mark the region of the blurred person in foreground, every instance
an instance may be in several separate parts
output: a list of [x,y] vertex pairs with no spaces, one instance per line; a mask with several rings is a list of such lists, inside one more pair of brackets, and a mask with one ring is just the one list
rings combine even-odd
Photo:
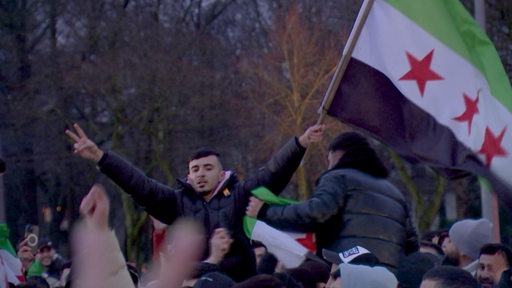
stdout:
[[[80,211],[84,221],[75,226],[72,236],[73,260],[73,287],[78,288],[131,288],[135,287],[128,270],[126,262],[120,249],[118,241],[114,233],[109,227],[108,221],[109,209],[109,200],[102,185],[95,184],[81,202]],[[163,254],[162,265],[158,278],[152,287],[161,288],[177,288],[182,287],[182,282],[192,271],[200,256],[204,239],[204,231],[200,225],[189,219],[184,219],[175,222],[170,229],[170,235],[167,244],[167,251]]]

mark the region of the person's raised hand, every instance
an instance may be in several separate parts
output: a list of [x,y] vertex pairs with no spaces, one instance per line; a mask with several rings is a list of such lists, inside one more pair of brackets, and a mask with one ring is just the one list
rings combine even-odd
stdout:
[[298,138],[300,145],[306,148],[312,143],[320,142],[322,138],[324,129],[325,129],[325,124],[317,124],[310,127]]
[[225,254],[229,251],[231,243],[233,242],[233,240],[225,228],[216,228],[210,240],[210,254],[206,262],[216,264],[220,263],[223,259]]
[[35,255],[33,254],[32,250],[28,245],[27,247],[28,239],[24,239],[19,245],[19,248],[17,252],[17,255],[25,269],[28,270],[30,266],[31,266],[35,259]]
[[81,214],[84,218],[85,226],[92,231],[108,231],[109,200],[107,195],[103,186],[99,184],[95,184],[84,198],[81,203],[79,209]]
[[65,134],[69,136],[74,142],[73,148],[73,152],[83,158],[91,160],[97,163],[102,157],[104,153],[94,142],[89,139],[85,133],[78,124],[74,123],[73,128],[75,129],[76,133],[68,129],[65,130]]

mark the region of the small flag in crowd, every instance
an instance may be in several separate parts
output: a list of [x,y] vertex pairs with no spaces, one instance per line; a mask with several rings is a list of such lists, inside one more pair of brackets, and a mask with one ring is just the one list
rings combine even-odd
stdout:
[[21,261],[18,258],[14,249],[9,240],[9,229],[5,223],[0,223],[0,288],[9,287],[9,282],[16,285],[24,281],[23,270]]
[[[298,266],[311,254],[315,252],[316,246],[313,233],[307,233],[282,231],[274,228],[261,221],[251,217],[244,216],[244,230],[246,234],[250,239],[262,242],[266,246],[267,250],[275,256],[288,269],[294,268]],[[253,195],[266,203],[271,204],[284,205],[294,203],[296,201],[279,197],[275,195],[265,187],[260,187],[252,190]]]

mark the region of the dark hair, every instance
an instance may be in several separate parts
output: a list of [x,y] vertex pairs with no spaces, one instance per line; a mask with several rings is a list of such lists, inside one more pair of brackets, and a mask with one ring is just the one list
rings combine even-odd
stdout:
[[504,257],[507,262],[508,266],[510,267],[512,263],[512,252],[511,248],[504,244],[498,243],[488,243],[490,244],[485,244],[480,250],[479,256],[480,255],[494,255],[500,252],[504,253]]
[[434,249],[439,256],[443,256],[444,255],[444,251],[443,251],[441,246],[432,242],[428,241],[420,241],[420,248],[422,247],[426,247]]
[[278,261],[277,257],[273,254],[269,252],[266,252],[261,258],[256,268],[257,272],[257,274],[271,274],[275,271]]
[[423,281],[428,280],[432,280],[437,282],[437,287],[450,288],[478,288],[479,285],[476,279],[467,271],[463,269],[458,267],[442,265],[434,268],[426,272],[423,277]]
[[408,255],[401,260],[398,266],[398,270],[396,276],[401,288],[412,288],[419,287],[421,283],[423,275],[428,271],[433,268],[440,265],[442,259],[430,253],[425,253],[417,251],[413,253]]
[[6,170],[6,164],[3,159],[0,158],[0,173],[4,173]]
[[209,148],[204,148],[204,147],[197,150],[189,156],[188,161],[189,164],[192,160],[194,160],[210,156],[214,155],[212,156],[220,157],[220,154],[214,150]]
[[389,175],[387,169],[377,155],[377,154],[365,137],[355,132],[348,132],[346,133],[342,133],[332,140],[328,147],[328,151],[332,152],[337,151],[343,151],[344,153],[338,162],[334,167],[335,169],[344,168],[353,168],[379,178],[385,178]]

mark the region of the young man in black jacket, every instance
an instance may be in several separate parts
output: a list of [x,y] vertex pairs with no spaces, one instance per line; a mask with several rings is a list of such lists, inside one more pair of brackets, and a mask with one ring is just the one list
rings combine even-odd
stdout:
[[[190,217],[204,224],[209,239],[214,232],[216,228],[222,227],[230,229],[233,240],[229,251],[219,265],[221,270],[237,282],[247,278],[255,274],[255,262],[250,243],[243,232],[242,222],[252,189],[262,186],[267,187],[277,194],[281,193],[288,183],[299,165],[306,149],[313,142],[320,142],[324,125],[315,125],[309,128],[299,137],[295,137],[289,141],[261,168],[256,173],[249,175],[245,181],[239,181],[235,174],[225,170],[222,165],[217,152],[209,150],[201,150],[191,157],[188,164],[189,170],[187,177],[177,180],[177,188],[172,188],[146,176],[141,171],[112,151],[103,151],[94,142],[90,140],[78,124],[74,124],[75,132],[66,129],[66,133],[74,142],[74,153],[86,159],[94,161],[102,172],[118,185],[127,193],[152,216],[164,223],[170,224],[180,217]],[[204,251],[204,257],[208,257],[208,251]]]
[[283,230],[292,230],[304,232],[316,232],[317,254],[321,253],[323,248],[340,253],[356,246],[364,247],[376,256],[380,263],[395,273],[401,258],[419,249],[418,238],[404,195],[387,179],[388,172],[367,140],[361,134],[349,132],[340,135],[331,142],[328,149],[328,170],[321,175],[314,192],[308,200],[285,206],[265,204],[253,196],[247,209],[247,215],[260,219],[270,225]]

